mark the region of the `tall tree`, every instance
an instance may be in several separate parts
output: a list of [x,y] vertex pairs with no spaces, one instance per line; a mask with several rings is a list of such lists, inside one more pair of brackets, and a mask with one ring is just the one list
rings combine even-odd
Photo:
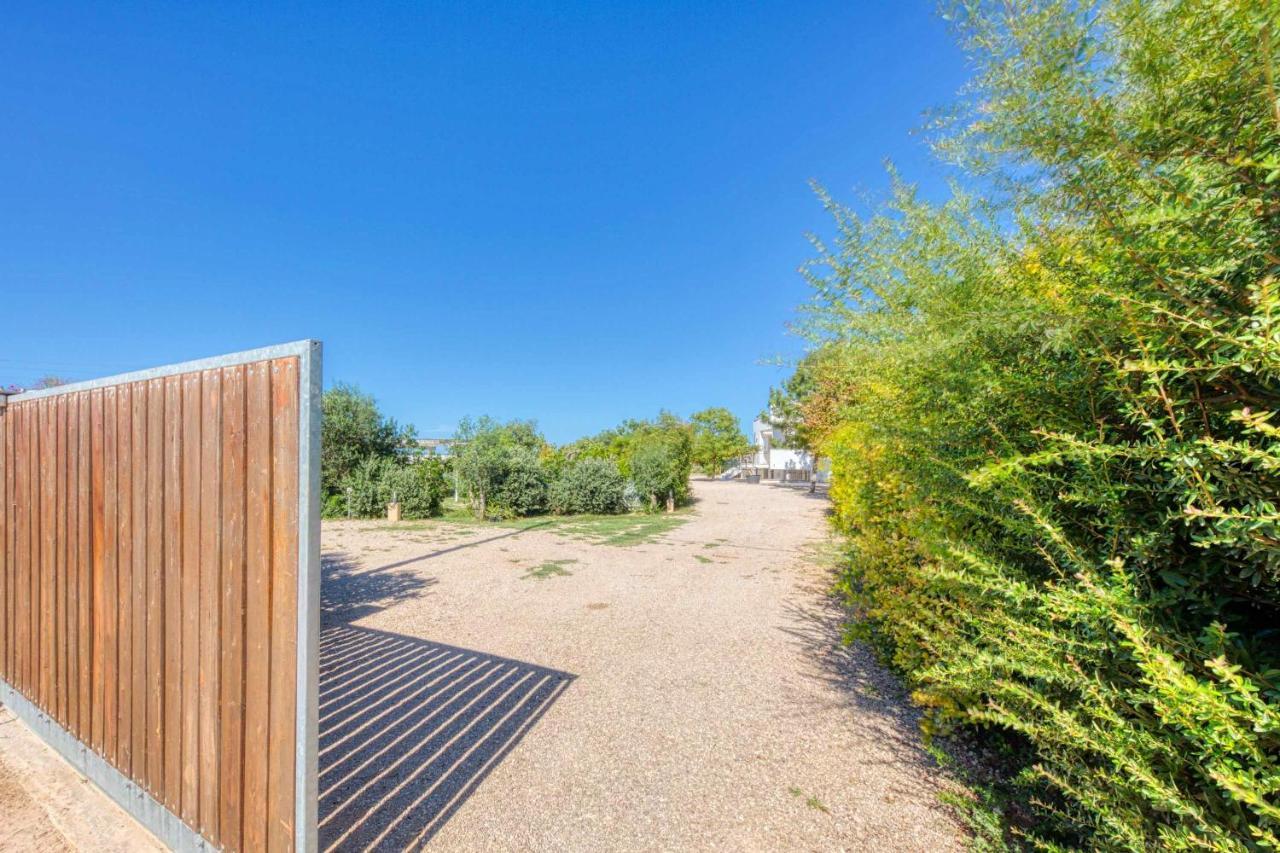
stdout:
[[392,457],[398,448],[412,441],[415,432],[411,426],[401,427],[394,419],[384,416],[380,411],[374,398],[350,384],[337,383],[325,392],[322,398],[322,437],[321,468],[322,490],[327,494],[337,493],[341,482],[362,462],[372,457]]
[[715,476],[723,471],[726,463],[751,452],[752,444],[740,429],[738,420],[727,408],[715,407],[700,411],[692,415],[690,421],[693,432],[691,459],[709,476]]

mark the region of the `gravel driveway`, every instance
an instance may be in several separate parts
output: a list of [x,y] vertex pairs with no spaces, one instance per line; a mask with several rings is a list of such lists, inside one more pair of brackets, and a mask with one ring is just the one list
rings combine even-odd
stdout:
[[443,524],[325,523],[326,578],[321,697],[321,835],[329,847],[400,849],[428,842],[438,850],[942,850],[960,847],[965,837],[936,795],[944,783],[920,745],[913,717],[896,685],[865,653],[838,645],[839,613],[824,596],[825,498],[785,487],[699,480],[689,520],[653,540],[624,547],[592,542],[550,525],[526,530]]

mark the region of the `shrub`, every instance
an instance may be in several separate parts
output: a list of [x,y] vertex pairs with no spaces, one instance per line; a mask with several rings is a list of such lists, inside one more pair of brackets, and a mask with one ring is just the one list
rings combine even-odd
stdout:
[[546,510],[548,495],[548,478],[538,456],[525,448],[513,448],[507,452],[502,470],[488,501],[488,512],[493,515],[509,517],[527,516]]
[[614,462],[606,459],[584,458],[567,467],[551,488],[549,501],[552,511],[563,514],[611,514],[625,511],[625,492],[626,482]]
[[832,461],[835,520],[850,542],[842,589],[859,616],[852,632],[874,644],[912,684],[930,732],[972,731],[1007,755],[1005,793],[1021,802],[1017,842],[1096,849],[1273,849],[1280,844],[1280,521],[1280,303],[1276,180],[1280,172],[1275,23],[1266,3],[1022,2],[959,5],[958,19],[978,71],[974,112],[942,142],[986,196],[958,193],[941,207],[925,204],[900,182],[885,210],[864,217],[827,199],[838,233],[809,273],[816,290],[807,328],[817,347],[790,384],[792,414]]
[[638,493],[643,495],[651,509],[656,509],[663,502],[669,510],[688,499],[689,492],[688,482],[691,470],[690,442],[687,430],[655,432],[641,437],[637,442],[631,460],[632,480]]
[[340,517],[348,514],[360,518],[377,518],[385,516],[387,505],[394,499],[401,504],[402,518],[417,519],[439,515],[442,501],[447,489],[440,461],[428,459],[412,463],[406,463],[387,457],[370,457],[356,467],[342,482],[338,494],[326,503],[326,513],[331,517]]

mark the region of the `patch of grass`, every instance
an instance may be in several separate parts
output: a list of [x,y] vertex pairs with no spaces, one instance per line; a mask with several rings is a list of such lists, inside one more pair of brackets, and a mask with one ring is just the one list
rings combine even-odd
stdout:
[[707,542],[709,543],[704,543],[703,547],[706,549],[711,549],[720,547],[720,542]]
[[699,563],[706,564],[710,564],[714,562],[713,560],[707,557],[700,554],[695,554],[694,557]]
[[540,580],[560,576],[569,576],[573,574],[564,567],[578,561],[574,559],[560,559],[547,561],[527,572],[521,579],[536,579]]
[[606,516],[569,516],[557,519],[549,529],[556,534],[597,544],[625,547],[653,542],[684,523],[690,518],[690,514],[677,512],[672,514],[633,514]]
[[792,796],[798,798],[805,797],[805,804],[810,808],[821,812],[825,814],[829,814],[829,810],[815,795],[806,795],[803,790],[795,786],[792,786],[787,789]]
[[683,524],[692,516],[692,511],[687,509],[673,513],[645,514],[553,516],[543,515],[512,519],[477,519],[466,503],[446,500],[442,509],[442,517],[394,523],[386,522],[374,525],[371,529],[393,531],[431,531],[441,536],[468,535],[475,527],[493,527],[520,531],[534,529],[545,529],[560,536],[600,544],[622,547],[650,543]]

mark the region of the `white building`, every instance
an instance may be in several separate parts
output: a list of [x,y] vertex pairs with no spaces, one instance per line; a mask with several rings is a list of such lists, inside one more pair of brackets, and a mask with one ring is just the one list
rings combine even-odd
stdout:
[[786,437],[783,430],[766,421],[758,419],[753,422],[753,436],[756,447],[754,454],[741,460],[739,467],[743,474],[749,476],[757,475],[764,479],[772,479],[788,481],[808,481],[815,478],[820,482],[827,482],[830,473],[821,460],[805,450],[785,446]]

